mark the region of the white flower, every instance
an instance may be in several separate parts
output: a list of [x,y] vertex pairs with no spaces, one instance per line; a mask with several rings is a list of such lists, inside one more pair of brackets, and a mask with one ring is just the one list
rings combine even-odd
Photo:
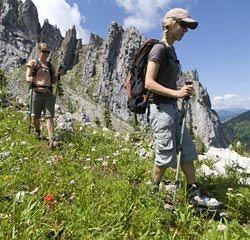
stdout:
[[18,203],[22,203],[24,200],[25,192],[23,191],[21,191],[17,193],[16,196],[16,200]]
[[219,223],[218,227],[217,225],[217,231],[225,231],[227,227],[226,226],[226,225],[222,223]]
[[104,161],[102,164],[103,167],[108,166],[108,162]]
[[39,188],[37,187],[32,191],[29,193],[32,195],[36,193],[37,193]]
[[109,130],[109,129],[105,127],[103,128],[102,129],[103,132],[108,132]]
[[244,196],[240,193],[237,193],[236,196],[242,197]]
[[119,156],[120,154],[117,150],[114,154],[113,152],[113,156]]
[[22,145],[26,145],[28,143],[25,141],[21,141],[20,145],[21,144]]
[[69,183],[72,185],[75,184],[75,180],[71,180]]

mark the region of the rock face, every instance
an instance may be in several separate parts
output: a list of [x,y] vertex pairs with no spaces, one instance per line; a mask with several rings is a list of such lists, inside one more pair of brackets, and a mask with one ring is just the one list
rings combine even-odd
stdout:
[[190,106],[187,115],[187,122],[190,129],[192,129],[193,133],[201,139],[207,148],[211,146],[215,147],[222,148],[228,147],[228,144],[225,139],[223,131],[222,125],[216,112],[211,109],[211,102],[207,91],[201,84],[198,77],[198,73],[196,70],[187,73],[182,76],[179,81],[179,85],[183,85],[185,81],[192,81],[194,86],[195,91],[194,95],[190,100]]
[[[205,175],[225,175],[226,173],[226,169],[228,168],[232,168],[241,172],[250,173],[250,158],[240,156],[238,153],[228,148],[223,148],[225,149],[211,147],[205,155],[199,155],[199,160],[203,163],[201,167],[201,172]],[[250,184],[250,178],[248,177],[244,179],[242,179],[245,183]],[[209,163],[210,167],[206,165],[206,161],[213,161]]]
[[[131,113],[128,111],[126,102],[125,81],[128,71],[137,50],[140,45],[145,39],[135,28],[129,28],[125,30],[118,24],[113,22],[110,27],[105,41],[97,35],[91,34],[89,44],[83,46],[80,39],[76,39],[76,30],[74,26],[67,31],[65,38],[62,37],[60,31],[57,27],[51,26],[46,19],[41,29],[36,9],[31,0],[27,0],[23,3],[17,0],[0,0],[0,67],[6,70],[14,69],[25,61],[29,56],[33,58],[35,54],[34,47],[38,41],[46,42],[54,52],[52,60],[55,65],[60,64],[64,64],[69,71],[65,78],[65,99],[73,101],[75,106],[77,105],[78,109],[87,109],[93,121],[94,116],[102,118],[100,114],[112,115],[112,123],[115,129],[117,123],[114,117],[127,122],[132,118]],[[215,111],[211,110],[211,103],[208,94],[199,81],[197,71],[193,71],[182,75],[178,83],[180,87],[186,80],[190,80],[194,81],[195,93],[191,99],[188,113],[187,122],[193,134],[201,139],[206,147],[218,147],[222,148],[227,147],[227,143],[224,137],[221,124]],[[17,80],[16,76],[10,82],[14,87]],[[18,95],[19,89],[22,94],[21,87],[19,86],[15,95]],[[32,27],[28,24],[32,19]]]
[[53,51],[57,50],[57,49],[61,46],[63,38],[59,29],[55,26],[50,25],[48,21],[49,20],[45,20],[43,25],[40,31],[39,38],[39,42],[45,42],[50,48]]
[[[38,16],[37,11],[32,1],[28,0],[24,3],[19,1],[7,0],[1,0],[0,17],[0,66],[4,69],[10,70],[17,67],[25,62],[35,43],[38,36],[40,25],[38,20]],[[32,27],[29,26],[29,22],[32,23]]]
[[76,37],[76,30],[74,25],[73,28],[67,31],[60,50],[60,61],[63,65],[64,64],[66,69],[72,69],[76,62],[75,60],[77,59],[79,54],[77,51],[77,47],[80,48],[81,46],[81,42],[78,41]]
[[31,38],[32,39],[37,39],[39,35],[39,31],[41,27],[38,19],[38,15],[37,10],[35,6],[31,0],[26,0],[25,2],[20,4],[18,10],[18,24],[23,32],[27,34],[27,36]]

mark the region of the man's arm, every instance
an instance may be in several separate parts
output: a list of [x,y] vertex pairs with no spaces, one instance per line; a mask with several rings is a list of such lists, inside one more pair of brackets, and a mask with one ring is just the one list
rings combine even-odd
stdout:
[[27,64],[26,67],[27,65],[26,76],[26,80],[28,83],[32,83],[34,79],[33,75],[33,71],[35,66],[35,64],[34,60],[30,60]]
[[160,95],[169,97],[174,98],[181,98],[192,95],[193,87],[192,85],[187,85],[183,86],[180,90],[176,90],[168,88],[165,87],[158,83],[157,82],[156,80],[160,65],[158,62],[154,61],[149,61],[147,68],[147,70],[145,80],[145,88],[151,91],[152,92]]

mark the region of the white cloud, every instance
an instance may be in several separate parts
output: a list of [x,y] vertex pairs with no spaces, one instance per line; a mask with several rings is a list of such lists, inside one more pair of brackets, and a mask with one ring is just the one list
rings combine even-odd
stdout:
[[215,97],[211,100],[213,108],[218,110],[219,109],[239,108],[241,108],[250,109],[250,97],[240,97],[239,95],[235,94],[226,94],[223,96],[217,96]]
[[154,27],[159,26],[159,28],[163,17],[165,13],[169,8],[171,3],[179,2],[186,2],[189,0],[115,0],[117,4],[121,7],[125,9],[126,13],[129,15],[124,21],[124,27],[134,26],[135,27],[144,33],[152,30]]
[[32,0],[38,10],[39,20],[42,25],[45,19],[49,19],[50,24],[55,25],[60,29],[63,35],[64,35],[67,30],[71,29],[73,25],[75,25],[77,33],[77,37],[82,39],[84,43],[87,43],[89,38],[89,31],[81,27],[81,23],[85,22],[85,16],[80,13],[78,5],[75,2],[72,6],[67,3],[66,0]]

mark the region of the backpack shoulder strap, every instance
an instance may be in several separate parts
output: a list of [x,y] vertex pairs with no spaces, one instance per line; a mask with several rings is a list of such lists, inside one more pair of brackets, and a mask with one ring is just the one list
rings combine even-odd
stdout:
[[38,71],[41,66],[41,64],[39,60],[39,59],[36,58],[35,61],[35,65],[33,71],[33,77],[36,77]]

